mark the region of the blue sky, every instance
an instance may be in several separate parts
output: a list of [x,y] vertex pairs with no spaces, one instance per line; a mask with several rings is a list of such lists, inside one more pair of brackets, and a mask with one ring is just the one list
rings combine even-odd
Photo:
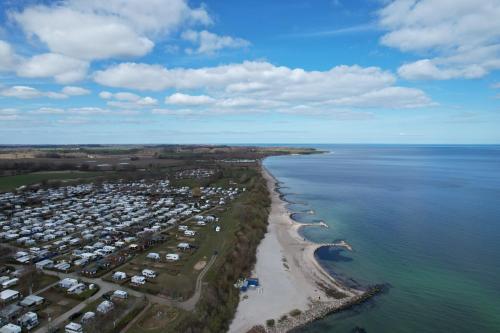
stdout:
[[167,0],[108,0],[20,1],[9,0],[1,3],[0,51],[0,144],[52,143],[57,144],[90,143],[500,143],[500,1],[444,0],[207,1]]

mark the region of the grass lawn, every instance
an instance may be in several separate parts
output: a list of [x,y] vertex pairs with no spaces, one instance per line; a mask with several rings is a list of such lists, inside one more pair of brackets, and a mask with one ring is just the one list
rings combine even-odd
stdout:
[[144,332],[155,333],[163,333],[176,332],[175,328],[187,315],[186,311],[179,309],[170,307],[163,305],[153,304],[147,311],[126,333],[140,333]]
[[55,276],[44,274],[37,274],[33,284],[33,291],[37,291],[42,289],[60,280],[59,279],[59,278]]
[[[215,232],[215,223],[197,227],[195,219],[190,219],[181,223],[196,231],[196,237],[185,237],[182,231],[178,231],[176,227],[170,231],[166,241],[147,250],[137,255],[125,265],[121,266],[118,270],[125,272],[127,276],[140,275],[143,269],[151,269],[157,272],[157,277],[148,281],[145,285],[132,288],[152,294],[160,294],[177,299],[187,299],[193,294],[197,277],[208,262],[216,250],[219,254],[215,265],[222,264],[226,253],[230,247],[230,241],[234,236],[238,221],[231,212],[233,207],[241,199],[237,198],[226,207],[213,209],[209,214],[221,217],[218,223],[221,227],[221,232]],[[180,252],[176,247],[179,242],[187,242],[199,248]],[[181,258],[178,262],[167,262],[164,257],[168,253],[179,253]],[[149,252],[155,252],[160,254],[161,260],[157,262],[146,258]],[[113,272],[109,272],[104,279],[110,280]],[[126,283],[130,288],[130,283]]]
[[29,185],[37,183],[44,181],[56,181],[85,179],[92,178],[104,175],[104,172],[91,172],[69,171],[62,171],[58,172],[37,172],[20,175],[10,176],[6,176],[0,177],[0,191],[9,191],[21,186],[25,185]]
[[43,310],[39,312],[41,320],[41,325],[44,325],[47,321],[49,315],[52,319],[52,320],[56,318],[60,315],[68,311],[82,301],[68,297],[63,291],[60,291],[54,288],[50,288],[50,289],[40,294],[39,296],[44,297],[46,300],[45,306]]

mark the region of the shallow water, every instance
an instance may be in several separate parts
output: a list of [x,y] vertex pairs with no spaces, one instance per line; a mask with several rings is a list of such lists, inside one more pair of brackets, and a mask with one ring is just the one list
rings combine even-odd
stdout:
[[[303,203],[288,205],[291,210],[302,213],[295,217],[306,222],[323,220],[331,228],[303,227],[303,236],[318,242],[331,242],[343,238],[354,247],[354,252],[323,249],[318,255],[322,264],[339,278],[363,285],[386,283],[391,286],[388,292],[353,310],[330,316],[307,327],[299,332],[351,332],[356,326],[370,332],[500,332],[500,146],[377,146],[344,145],[340,146],[318,146],[330,150],[332,154],[300,156],[284,156],[268,158],[264,164],[285,187],[282,191],[290,201]],[[316,215],[304,214],[304,210],[313,209]]]

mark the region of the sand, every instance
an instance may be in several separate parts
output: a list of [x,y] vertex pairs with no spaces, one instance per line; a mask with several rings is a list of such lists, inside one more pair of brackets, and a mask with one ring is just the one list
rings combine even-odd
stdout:
[[254,326],[259,325],[265,326],[266,320],[273,319],[277,320],[294,309],[313,313],[312,308],[319,304],[334,308],[343,304],[347,299],[341,301],[329,298],[318,285],[322,285],[340,290],[351,298],[361,294],[361,292],[344,286],[331,277],[319,264],[314,257],[314,253],[317,248],[325,245],[312,243],[303,239],[298,233],[301,225],[292,220],[284,202],[276,191],[276,180],[263,167],[263,175],[266,179],[271,196],[272,204],[269,219],[268,231],[257,250],[257,261],[253,273],[260,281],[261,287],[241,294],[239,303],[235,317],[229,329],[229,333],[245,333]]

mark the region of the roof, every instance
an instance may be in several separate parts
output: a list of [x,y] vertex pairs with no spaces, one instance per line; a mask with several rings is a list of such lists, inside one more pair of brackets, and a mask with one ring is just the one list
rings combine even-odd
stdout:
[[30,304],[39,302],[44,300],[44,298],[36,295],[30,295],[28,296],[27,296],[21,301],[21,305],[30,305]]
[[72,322],[71,322],[64,327],[67,328],[71,330],[79,330],[82,326],[80,324]]
[[8,299],[14,296],[19,294],[19,292],[15,290],[7,289],[8,290],[1,291],[0,294],[0,299]]

